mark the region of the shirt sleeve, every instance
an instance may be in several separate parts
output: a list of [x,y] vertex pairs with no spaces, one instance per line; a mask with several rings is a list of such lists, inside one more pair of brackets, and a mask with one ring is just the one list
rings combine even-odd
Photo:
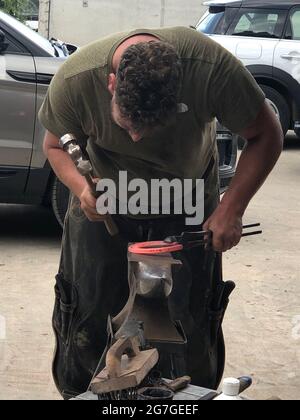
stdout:
[[211,83],[212,83],[212,91],[211,95],[213,112],[220,123],[234,133],[238,133],[247,128],[255,121],[262,107],[265,100],[265,96],[253,77],[243,64],[230,53],[222,49],[219,62],[216,65]]
[[52,80],[41,108],[38,115],[40,123],[50,132],[59,138],[69,133],[74,134],[79,140],[84,141],[89,137],[84,132],[79,117],[76,112],[76,106],[73,104],[69,94],[68,83],[64,76],[64,64],[56,74]]

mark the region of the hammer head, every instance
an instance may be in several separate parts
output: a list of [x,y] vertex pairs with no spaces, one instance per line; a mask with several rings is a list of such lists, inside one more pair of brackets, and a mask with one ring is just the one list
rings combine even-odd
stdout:
[[76,144],[77,144],[77,140],[74,134],[69,133],[60,138],[59,143],[60,146],[65,152],[67,148],[71,143]]
[[67,134],[60,138],[59,144],[62,150],[68,154],[71,158],[77,167],[79,163],[83,158],[82,151],[77,141],[76,137],[72,134]]
[[66,134],[61,138],[59,142],[60,146],[71,158],[73,162],[76,166],[79,172],[83,176],[89,176],[92,172],[92,168],[91,164],[88,160],[84,159],[82,151],[80,146],[76,138],[73,134]]

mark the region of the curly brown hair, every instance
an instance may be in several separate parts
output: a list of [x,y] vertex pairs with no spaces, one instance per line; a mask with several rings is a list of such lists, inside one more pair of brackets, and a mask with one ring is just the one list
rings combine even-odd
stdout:
[[168,125],[175,117],[178,107],[178,95],[180,90],[182,79],[182,68],[181,61],[174,47],[166,42],[158,41],[153,41],[149,42],[144,42],[133,45],[128,48],[123,55],[117,72],[116,101],[122,117],[128,119],[135,131],[147,130]]

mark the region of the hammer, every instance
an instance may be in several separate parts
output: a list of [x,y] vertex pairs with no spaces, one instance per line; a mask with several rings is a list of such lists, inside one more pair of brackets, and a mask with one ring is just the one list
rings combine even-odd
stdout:
[[[84,176],[89,186],[94,197],[98,199],[99,194],[96,190],[96,185],[93,180],[93,171],[92,166],[90,161],[84,158],[81,148],[76,138],[73,134],[67,134],[60,138],[59,143],[62,150],[66,152],[70,156],[78,171],[82,176]],[[116,236],[119,232],[117,226],[110,215],[106,215],[108,216],[104,222],[107,230],[111,236]]]

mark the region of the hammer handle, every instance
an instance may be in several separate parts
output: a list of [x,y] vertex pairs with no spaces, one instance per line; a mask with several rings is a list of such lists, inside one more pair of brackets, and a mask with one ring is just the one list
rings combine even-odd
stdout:
[[113,219],[109,214],[104,222],[107,230],[110,235],[111,236],[113,237],[118,235],[119,233],[119,232],[118,228]]
[[92,193],[95,198],[98,198],[98,194],[96,190],[96,185],[93,180],[92,176],[89,174],[84,176],[86,177],[85,178],[88,183]]
[[[107,230],[109,234],[113,237],[118,235],[120,233],[119,232],[118,228],[111,215],[107,215],[105,220],[104,222]],[[99,196],[96,190],[96,186],[91,176],[92,175],[86,175],[85,177],[90,187],[91,191],[95,198],[98,198]]]

